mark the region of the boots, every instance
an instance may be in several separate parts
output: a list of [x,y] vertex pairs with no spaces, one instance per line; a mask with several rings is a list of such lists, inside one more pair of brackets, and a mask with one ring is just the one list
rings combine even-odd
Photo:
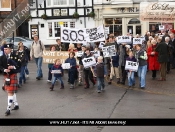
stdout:
[[64,89],[64,84],[61,84],[61,88],[59,89]]
[[54,86],[53,84],[50,88],[50,91],[53,91]]
[[112,79],[109,79],[111,80],[108,82],[109,86],[112,82]]
[[120,78],[117,78],[117,84],[120,84]]

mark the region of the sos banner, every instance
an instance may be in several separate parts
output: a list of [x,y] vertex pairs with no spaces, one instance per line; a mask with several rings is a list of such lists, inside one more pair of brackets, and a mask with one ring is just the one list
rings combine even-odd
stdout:
[[136,71],[137,73],[138,67],[138,63],[136,62],[130,61],[126,61],[125,68],[125,70],[129,70]]
[[101,26],[93,28],[88,29],[88,28],[81,29],[69,28],[65,27],[61,27],[61,42],[73,43],[77,43],[92,42],[105,41],[105,37],[103,25],[101,25]]
[[83,64],[84,67],[87,68],[96,64],[96,61],[94,57],[88,57],[90,58],[85,58],[82,60]]

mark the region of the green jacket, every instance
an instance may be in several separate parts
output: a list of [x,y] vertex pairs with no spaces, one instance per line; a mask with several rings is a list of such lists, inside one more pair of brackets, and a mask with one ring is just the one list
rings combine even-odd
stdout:
[[158,62],[160,63],[164,63],[168,62],[168,47],[166,43],[162,42],[160,44],[159,43],[156,49],[156,50],[158,53]]

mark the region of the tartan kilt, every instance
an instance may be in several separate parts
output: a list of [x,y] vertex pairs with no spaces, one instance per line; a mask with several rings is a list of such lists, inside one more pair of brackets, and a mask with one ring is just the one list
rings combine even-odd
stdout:
[[5,84],[5,80],[8,76],[9,75],[4,75],[4,87],[7,92],[9,92],[13,93],[17,92],[18,88],[18,83],[17,74],[13,74],[9,76],[10,78],[10,85],[9,86]]

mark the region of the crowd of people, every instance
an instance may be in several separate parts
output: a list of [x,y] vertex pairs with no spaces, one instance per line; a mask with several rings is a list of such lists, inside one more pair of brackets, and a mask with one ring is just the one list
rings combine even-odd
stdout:
[[[157,80],[162,81],[166,81],[166,74],[170,73],[170,69],[175,69],[175,30],[166,31],[166,32],[162,34],[156,34],[148,32],[147,31],[144,37],[146,39],[140,44],[127,43],[118,43],[116,38],[113,34],[109,34],[107,39],[105,41],[104,47],[115,45],[115,50],[116,54],[114,56],[106,57],[103,56],[103,52],[99,42],[84,44],[79,43],[75,44],[69,44],[69,47],[67,47],[61,43],[60,39],[56,39],[57,45],[50,45],[50,51],[65,51],[69,52],[69,57],[65,61],[65,63],[69,63],[70,67],[68,70],[68,82],[70,85],[70,89],[73,89],[77,80],[79,86],[85,85],[84,86],[85,89],[91,88],[90,87],[89,79],[94,87],[97,83],[97,92],[100,93],[105,89],[105,77],[108,77],[108,84],[111,85],[114,80],[113,79],[114,75],[116,78],[117,84],[125,85],[127,78],[128,80],[128,87],[135,87],[135,77],[138,76],[139,80],[139,87],[144,90],[146,86],[146,75],[148,71],[152,71],[152,79],[156,80],[158,71],[160,72],[160,76]],[[12,104],[14,104],[14,110],[20,109],[17,102],[16,93],[17,89],[21,87],[26,81],[26,77],[29,77],[29,71],[27,67],[29,61],[34,59],[36,63],[37,67],[36,79],[39,80],[43,77],[42,67],[43,57],[43,51],[46,50],[44,45],[37,35],[36,35],[30,49],[24,46],[22,42],[19,42],[18,46],[18,50],[12,52],[13,46],[12,44],[8,44],[4,41],[2,42],[1,51],[3,51],[3,54],[0,58],[0,69],[4,74],[4,83],[2,89],[7,91],[8,95],[8,105],[7,110],[5,114],[9,116]],[[48,78],[47,82],[51,83],[50,90],[53,91],[54,87],[56,81],[59,80],[61,85],[60,89],[64,89],[64,83],[62,79],[63,76],[66,76],[65,71],[63,68],[59,56],[55,58],[55,62],[48,64]],[[88,67],[84,67],[82,60],[93,56],[96,60],[96,64]],[[126,61],[137,62],[139,68],[135,71],[130,69],[125,69]],[[83,52],[81,56],[76,56],[76,52],[80,52],[79,51]],[[97,57],[93,52],[98,52],[100,53]],[[127,36],[131,36],[131,34],[127,32]],[[136,38],[140,38],[140,35],[137,35]],[[17,75],[19,72],[19,77],[17,80]]]

